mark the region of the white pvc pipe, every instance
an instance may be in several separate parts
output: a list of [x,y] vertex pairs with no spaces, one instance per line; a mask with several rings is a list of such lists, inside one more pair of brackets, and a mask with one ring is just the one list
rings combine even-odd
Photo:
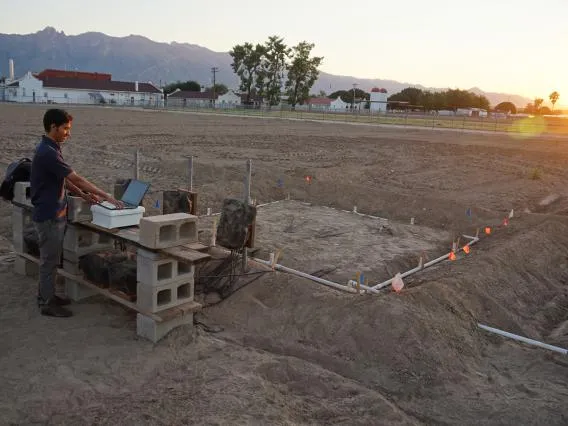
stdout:
[[[448,253],[424,264],[423,266],[419,266],[412,269],[401,274],[401,278],[403,278],[442,261],[450,257],[450,253]],[[390,285],[394,281],[394,277],[372,287],[372,289],[377,290],[381,289]],[[472,237],[471,236],[472,240],[465,245],[470,246],[474,244],[480,240],[476,237]],[[461,247],[458,251],[463,249]]]
[[504,331],[494,328],[478,323],[478,327],[486,331],[500,335],[506,337],[529,344],[560,353],[564,355],[568,355],[568,350],[563,348],[547,344],[531,339]]
[[[275,264],[273,268],[302,277],[311,280],[334,288],[340,290],[352,293],[357,293],[357,291],[351,287],[333,282],[298,271],[284,266],[279,264]],[[254,258],[253,260],[260,263],[265,265],[272,266],[271,262],[260,259]]]

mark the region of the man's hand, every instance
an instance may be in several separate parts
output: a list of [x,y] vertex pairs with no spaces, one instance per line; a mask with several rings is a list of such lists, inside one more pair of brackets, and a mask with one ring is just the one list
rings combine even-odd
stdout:
[[106,201],[107,201],[112,204],[118,208],[124,208],[124,203],[121,201],[117,200],[108,194],[105,194],[107,195],[101,198]]
[[81,192],[81,197],[87,202],[92,205],[93,204],[97,204],[100,202],[100,198],[95,195],[94,194]]

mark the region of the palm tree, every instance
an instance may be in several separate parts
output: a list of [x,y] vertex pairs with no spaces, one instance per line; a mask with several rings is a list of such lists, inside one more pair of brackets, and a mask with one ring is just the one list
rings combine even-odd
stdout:
[[556,90],[549,95],[549,98],[552,104],[552,111],[554,111],[554,109],[555,105],[558,100],[560,95],[559,94]]
[[544,101],[542,98],[537,98],[534,100],[534,104],[535,114],[538,114],[540,111],[542,105]]

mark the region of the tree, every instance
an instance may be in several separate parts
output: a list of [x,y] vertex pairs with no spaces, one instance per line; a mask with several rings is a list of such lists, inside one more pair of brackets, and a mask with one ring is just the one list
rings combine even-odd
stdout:
[[387,100],[392,103],[399,102],[404,103],[411,107],[423,107],[425,111],[448,109],[456,110],[458,108],[478,108],[488,110],[490,105],[489,101],[485,96],[472,93],[464,90],[452,89],[441,92],[435,92],[425,91],[421,89],[409,87],[404,89],[400,92],[392,95]]
[[190,91],[194,91],[198,92],[201,91],[201,86],[198,82],[194,81],[190,81],[182,82],[178,80],[176,83],[172,83],[167,85],[163,88],[165,94],[168,94],[172,92],[177,89],[181,90]]
[[276,105],[280,102],[280,98],[283,82],[287,67],[287,61],[292,50],[284,44],[283,39],[276,36],[270,36],[264,47],[264,54],[261,60],[261,66],[258,73],[258,77],[256,82],[256,86],[259,95],[265,98],[269,105]]
[[[215,88],[214,93],[221,96],[225,94],[229,91],[228,87],[226,85],[217,83],[216,85],[215,83]],[[209,87],[206,90],[210,92],[213,92],[213,86]]]
[[551,109],[549,107],[545,106],[544,106],[540,108],[540,114],[543,115],[551,115],[552,113]]
[[[310,57],[311,52],[315,44],[302,41],[296,46],[292,48],[292,61],[288,68],[287,76],[286,89],[288,96],[288,101],[294,109],[296,104],[301,103],[307,99],[309,95],[309,91],[319,76],[319,72],[318,68],[323,61],[323,57]],[[325,97],[325,92],[322,93]]]
[[536,98],[533,103],[534,111],[535,114],[539,114],[540,112],[541,107],[544,101],[542,98]]
[[502,112],[510,114],[515,114],[517,113],[517,109],[515,105],[513,103],[506,101],[507,102],[502,102],[498,104],[495,108],[495,111]]
[[329,98],[333,99],[337,99],[339,96],[345,102],[351,104],[358,100],[370,100],[370,94],[360,89],[355,88],[355,90],[351,89],[336,91],[329,95]]
[[556,90],[549,95],[549,98],[552,104],[552,111],[554,111],[554,109],[555,105],[558,100],[560,96],[558,92]]
[[406,102],[411,105],[421,105],[421,99],[425,93],[421,89],[410,87],[404,89],[400,92],[392,95],[388,97],[388,101]]
[[259,43],[255,46],[248,42],[241,45],[235,45],[229,53],[233,60],[231,66],[233,70],[239,77],[241,81],[239,89],[246,94],[246,104],[250,104],[250,99],[255,82],[259,77],[258,72],[261,66],[261,62],[265,52],[265,47]]

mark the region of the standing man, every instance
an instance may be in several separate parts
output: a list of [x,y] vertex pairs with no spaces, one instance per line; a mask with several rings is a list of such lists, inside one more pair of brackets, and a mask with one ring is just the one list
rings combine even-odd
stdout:
[[69,138],[72,121],[72,116],[62,109],[50,109],[44,114],[43,121],[45,134],[37,147],[32,161],[30,181],[31,191],[31,201],[33,205],[33,222],[38,235],[38,242],[40,253],[39,287],[38,302],[41,308],[42,315],[61,317],[68,317],[72,315],[71,311],[63,307],[70,303],[69,299],[55,295],[55,282],[57,267],[60,263],[64,235],[67,219],[67,203],[65,191],[65,187],[74,191],[91,204],[104,200],[123,208],[122,204],[84,178],[78,175],[64,160],[61,153],[61,146]]

